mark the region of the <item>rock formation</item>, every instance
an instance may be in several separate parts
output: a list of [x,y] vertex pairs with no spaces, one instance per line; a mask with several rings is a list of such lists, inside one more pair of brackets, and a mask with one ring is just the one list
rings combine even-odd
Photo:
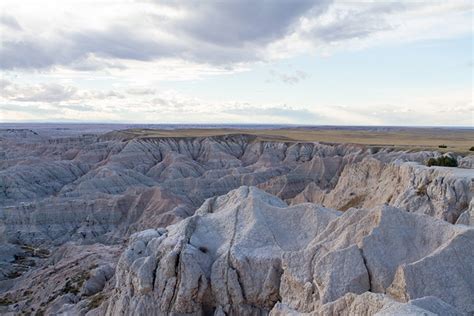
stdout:
[[317,185],[311,184],[297,196],[293,199],[293,203],[309,202],[320,203],[336,209],[345,210],[351,207],[358,207],[371,208],[384,203],[395,206],[409,212],[423,213],[449,222],[455,223],[460,214],[466,211],[471,200],[474,187],[472,169],[450,168],[439,167],[433,168],[422,166],[413,163],[396,161],[387,164],[370,156],[360,161],[346,166],[340,176],[336,185],[332,190],[326,191],[321,190]]
[[371,148],[357,145],[263,141],[251,135],[233,135],[202,137],[134,137],[122,132],[77,135],[69,131],[62,136],[25,129],[0,130],[0,313],[117,315],[122,314],[255,314],[290,315],[378,314],[382,315],[428,313],[456,314],[473,312],[473,182],[472,156],[458,157],[460,168],[424,167],[424,161],[440,153],[425,151],[398,151],[391,148]]
[[[242,187],[221,197],[209,199],[190,217],[161,231],[151,230],[132,235],[129,245],[120,258],[117,268],[115,286],[106,308],[107,315],[148,314],[246,314],[337,313],[352,314],[355,310],[381,312],[424,309],[424,305],[416,304],[414,300],[429,300],[428,309],[438,304],[455,313],[474,313],[474,229],[466,226],[456,226],[428,216],[409,213],[393,207],[384,206],[369,210],[352,208],[343,213],[312,204],[301,204],[289,207],[280,199],[252,187]],[[406,306],[395,301],[411,304]],[[352,306],[359,299],[357,307]]]

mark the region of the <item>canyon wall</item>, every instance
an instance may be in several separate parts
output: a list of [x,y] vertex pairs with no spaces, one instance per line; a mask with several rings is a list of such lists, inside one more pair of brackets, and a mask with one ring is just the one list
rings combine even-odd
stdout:
[[446,311],[453,314],[473,312],[472,272],[474,263],[472,247],[474,172],[472,165],[473,156],[457,157],[461,168],[425,167],[424,161],[441,154],[428,151],[401,151],[357,145],[266,141],[244,134],[204,137],[126,137],[119,132],[58,137],[45,136],[29,130],[0,131],[0,313],[91,314],[252,314],[362,314]]

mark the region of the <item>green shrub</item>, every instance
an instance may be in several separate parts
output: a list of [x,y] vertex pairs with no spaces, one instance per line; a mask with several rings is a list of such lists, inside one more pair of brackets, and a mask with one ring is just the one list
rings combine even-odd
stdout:
[[474,151],[474,146],[473,146],[471,147],[470,147],[469,151]]
[[75,295],[79,293],[81,288],[83,284],[90,276],[89,272],[88,271],[84,271],[74,276],[70,279],[66,279],[67,281],[64,286],[63,291],[63,293],[71,293],[75,294]]
[[6,306],[10,305],[14,303],[13,301],[6,297],[0,297],[0,306]]
[[417,188],[416,193],[419,196],[423,196],[427,194],[427,189],[425,185],[422,185]]
[[91,297],[91,298],[88,305],[89,310],[94,309],[100,306],[104,300],[106,298],[104,294],[100,293],[98,293]]
[[447,148],[447,146],[443,144],[441,145],[437,146],[440,148]]
[[426,165],[429,166],[440,166],[453,167],[457,167],[458,165],[457,161],[455,158],[448,156],[440,156],[442,157],[435,158],[431,158],[427,161]]

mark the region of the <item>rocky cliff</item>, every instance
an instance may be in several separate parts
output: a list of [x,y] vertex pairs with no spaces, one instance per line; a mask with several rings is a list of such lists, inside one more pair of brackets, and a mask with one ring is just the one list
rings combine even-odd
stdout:
[[[45,136],[29,130],[7,130],[0,135],[0,313],[139,314],[276,314],[361,314],[447,311],[451,314],[472,312],[472,270],[473,262],[472,247],[473,181],[472,156],[458,157],[461,168],[425,167],[422,163],[440,153],[425,151],[397,151],[390,148],[372,148],[356,145],[262,141],[251,135],[232,135],[205,137],[123,137],[122,133],[58,137]],[[45,288],[45,280],[55,280]]]
[[[318,314],[351,314],[355,309],[364,313],[375,313],[389,309],[394,313],[402,313],[406,309],[418,309],[424,312],[435,311],[437,303],[453,313],[474,313],[474,261],[474,229],[467,226],[457,226],[425,215],[413,214],[393,207],[383,206],[369,210],[351,208],[344,213],[312,204],[301,204],[289,207],[280,199],[251,187],[242,187],[223,196],[207,200],[195,215],[162,231],[150,230],[133,235],[117,266],[115,285],[108,303],[103,307],[109,315],[213,314],[220,315],[313,313]],[[430,300],[426,308],[415,303]],[[354,301],[360,301],[355,308]]]

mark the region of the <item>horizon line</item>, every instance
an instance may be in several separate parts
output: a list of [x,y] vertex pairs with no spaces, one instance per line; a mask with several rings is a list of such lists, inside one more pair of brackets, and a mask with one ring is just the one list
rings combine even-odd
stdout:
[[29,121],[1,122],[0,120],[0,125],[25,125],[29,124],[50,125],[58,124],[71,125],[129,125],[152,126],[204,126],[202,127],[211,126],[225,126],[229,127],[236,126],[278,126],[301,127],[389,127],[398,128],[402,127],[409,128],[457,128],[474,129],[474,126],[465,125],[370,125],[356,124],[352,125],[346,124],[322,124],[288,123],[162,123],[120,122],[84,121]]

